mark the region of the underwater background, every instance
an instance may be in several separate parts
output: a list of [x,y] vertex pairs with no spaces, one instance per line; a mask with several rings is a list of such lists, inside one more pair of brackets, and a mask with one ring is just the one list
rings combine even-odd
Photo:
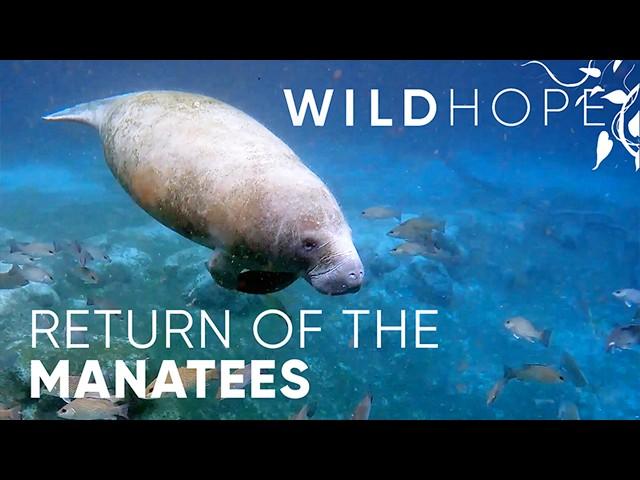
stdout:
[[[304,374],[312,386],[308,399],[292,401],[279,394],[274,400],[158,399],[131,402],[130,419],[287,419],[311,400],[317,404],[313,419],[346,419],[368,391],[374,396],[370,419],[556,419],[563,405],[576,405],[581,419],[634,419],[640,416],[639,348],[606,352],[607,337],[615,327],[635,323],[637,304],[630,308],[611,294],[620,288],[640,288],[640,172],[635,173],[634,160],[617,142],[598,170],[593,172],[599,131],[607,129],[619,106],[611,104],[589,115],[607,127],[583,127],[582,109],[573,107],[582,89],[569,90],[569,108],[543,124],[543,88],[559,88],[539,66],[520,66],[528,60],[497,61],[0,61],[0,250],[13,239],[19,242],[76,240],[106,247],[111,262],[95,262],[98,284],[87,284],[70,272],[76,267],[69,255],[54,255],[38,262],[53,274],[54,282],[0,290],[0,405],[20,404],[24,419],[53,419],[65,401],[55,397],[29,398],[29,360],[37,357],[50,366],[65,358],[78,371],[87,358],[96,358],[108,367],[116,359],[148,359],[147,379],[155,379],[161,360],[169,357],[181,365],[188,359],[275,359],[278,365],[290,358],[301,358],[311,367]],[[215,284],[203,265],[212,253],[166,228],[139,208],[113,177],[105,163],[99,136],[89,126],[45,123],[40,117],[77,104],[133,91],[156,89],[188,91],[212,96],[246,112],[282,139],[328,185],[343,209],[366,270],[365,284],[356,295],[324,297],[302,280],[271,296],[256,296],[225,290]],[[221,347],[190,351],[182,345],[168,351],[160,344],[139,352],[126,342],[126,322],[113,321],[112,349],[104,349],[100,324],[89,325],[90,350],[57,350],[43,345],[31,350],[31,310],[85,308],[87,297],[103,298],[123,309],[133,309],[142,330],[148,323],[150,309],[205,309],[215,317],[231,309],[233,325],[242,325],[227,351]],[[379,204],[401,210],[403,221],[422,214],[446,222],[446,236],[462,254],[456,262],[390,254],[402,241],[386,234],[399,224],[397,218],[370,220],[361,212]],[[311,334],[303,351],[292,345],[271,352],[261,348],[251,336],[251,321],[266,308],[285,308],[296,319],[299,308],[323,309],[322,334]],[[303,127],[292,127],[282,89],[291,88],[298,102],[305,88],[315,89],[318,100],[326,88],[336,89],[325,127],[315,127],[308,117]],[[398,334],[383,334],[384,348],[375,349],[375,316],[361,321],[360,349],[351,349],[352,323],[339,313],[346,308],[382,309],[385,324],[398,324],[401,307],[408,310],[407,348],[401,349]],[[492,118],[491,101],[502,88],[520,88],[531,99],[531,116],[519,127],[507,128]],[[565,373],[566,381],[556,384],[511,380],[493,404],[487,406],[487,393],[503,377],[504,367],[545,364]],[[435,95],[439,110],[433,122],[425,127],[402,127],[403,90],[422,87]],[[440,344],[437,350],[413,349],[413,308],[438,308],[437,333],[422,337]],[[615,72],[604,59],[594,63],[605,73],[589,86],[600,83],[606,93],[640,81],[640,71],[630,71],[637,61],[625,60]],[[549,346],[514,338],[504,325],[506,319],[523,315],[539,328],[553,330]],[[471,111],[457,110],[454,128],[449,125],[449,90],[455,89],[456,103],[471,103],[474,88],[479,89],[479,125],[475,128]],[[381,114],[395,119],[393,128],[369,126],[369,89],[380,89]],[[557,77],[575,82],[585,61],[546,61]],[[505,96],[499,110],[504,119],[519,119],[523,100]],[[345,127],[344,92],[348,88],[355,89],[355,127]],[[574,359],[588,382],[574,381],[567,354]],[[638,109],[637,100],[627,114],[630,119]],[[7,272],[11,265],[0,263],[0,272]],[[276,374],[276,387],[284,385]]]

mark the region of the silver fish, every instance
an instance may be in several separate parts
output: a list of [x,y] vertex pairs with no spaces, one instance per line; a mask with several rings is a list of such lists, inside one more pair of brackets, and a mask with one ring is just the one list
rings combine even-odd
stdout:
[[87,284],[99,284],[99,279],[98,275],[94,271],[90,269],[85,266],[81,266],[81,267],[74,269],[74,273]]
[[558,418],[561,420],[580,420],[579,410],[575,403],[571,402],[563,401],[560,406],[558,413]]
[[52,274],[41,268],[37,266],[29,265],[25,265],[22,269],[21,274],[25,279],[31,282],[40,283],[50,284],[54,282]]
[[13,289],[22,287],[30,283],[21,274],[21,270],[18,266],[14,264],[8,272],[4,273],[0,273],[0,289]]
[[640,305],[640,290],[628,288],[626,289],[620,289],[613,292],[612,295],[616,298],[624,302],[627,307],[631,307],[634,305]]
[[35,263],[35,258],[22,252],[11,252],[9,253],[5,253],[0,255],[0,262],[17,265],[30,265]]
[[36,242],[28,243],[18,243],[13,240],[10,244],[10,252],[21,252],[30,256],[36,257],[40,257],[51,256],[56,254],[56,245],[53,243],[40,243]]
[[384,206],[373,206],[375,207],[370,207],[362,211],[361,214],[364,218],[373,220],[395,218],[399,221],[401,221],[401,212],[397,209],[392,208]]
[[371,393],[367,393],[356,407],[353,412],[351,416],[351,420],[368,420],[370,415],[373,400],[373,396]]
[[58,410],[57,415],[62,418],[72,420],[116,420],[118,416],[128,419],[128,405],[118,405],[107,399],[83,398],[79,398],[72,401],[65,406]]
[[16,406],[7,409],[5,408],[0,408],[0,420],[21,420],[21,410],[20,406]]
[[103,247],[84,244],[82,248],[90,255],[91,259],[98,261],[103,261],[109,263],[111,262],[111,258],[108,255]]

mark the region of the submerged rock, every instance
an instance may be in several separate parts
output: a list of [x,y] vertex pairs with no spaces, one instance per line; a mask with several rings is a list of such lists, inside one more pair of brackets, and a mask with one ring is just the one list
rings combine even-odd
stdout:
[[422,299],[436,306],[448,306],[451,302],[453,298],[453,282],[444,267],[438,263],[418,260],[411,263],[408,267],[408,275],[414,280],[410,283],[410,287],[418,299]]
[[31,307],[40,308],[44,309],[53,307],[59,303],[60,299],[57,293],[51,285],[38,283],[31,283],[23,287],[11,290],[0,290],[0,315],[14,315],[18,312],[24,311]]

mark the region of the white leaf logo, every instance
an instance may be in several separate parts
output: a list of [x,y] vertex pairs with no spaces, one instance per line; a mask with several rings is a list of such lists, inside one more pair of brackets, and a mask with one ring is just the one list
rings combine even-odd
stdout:
[[628,129],[632,136],[636,137],[640,137],[640,111],[638,111],[634,117],[629,121],[628,125]]
[[[640,171],[640,113],[634,104],[640,95],[640,82],[631,88],[627,82],[637,65],[632,63],[624,75],[619,89],[606,93],[607,88],[601,86],[605,76],[608,71],[615,75],[625,60],[610,60],[602,70],[595,67],[596,60],[589,60],[588,65],[577,69],[582,76],[573,82],[560,80],[542,61],[533,60],[520,65],[524,67],[531,65],[537,65],[543,68],[550,79],[558,85],[566,89],[576,89],[584,85],[599,83],[591,88],[582,87],[581,95],[576,98],[575,103],[576,108],[582,104],[587,105],[587,98],[591,98],[600,93],[600,98],[604,99],[614,105],[617,111],[611,120],[610,131],[606,130],[599,133],[596,149],[596,163],[592,170],[598,169],[602,162],[609,156],[612,151],[615,139],[633,158],[636,168],[636,172]],[[593,80],[598,78],[602,79],[598,82]],[[613,64],[612,70],[608,68]]]
[[597,68],[588,67],[584,67],[579,69],[579,70],[589,77],[598,78],[601,76],[601,71]]
[[621,90],[616,90],[602,97],[603,98],[610,101],[611,103],[623,105],[625,104],[627,100],[627,96],[625,92]]
[[610,153],[613,147],[613,141],[609,137],[608,131],[602,131],[599,135],[598,139],[597,148],[597,158],[595,167],[593,168],[594,172],[607,157]]

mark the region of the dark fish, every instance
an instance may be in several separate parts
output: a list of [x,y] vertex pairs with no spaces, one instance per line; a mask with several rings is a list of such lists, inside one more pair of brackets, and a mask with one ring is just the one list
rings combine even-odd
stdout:
[[299,411],[290,418],[292,420],[307,420],[313,417],[316,411],[317,403],[313,402],[303,406]]
[[547,384],[555,384],[564,382],[564,377],[554,368],[548,365],[540,364],[526,364],[519,368],[515,368],[505,367],[504,377],[506,380],[515,379],[522,381],[532,381]]
[[578,387],[585,387],[588,383],[588,382],[575,360],[569,353],[563,352],[561,363],[561,365],[568,374],[571,381]]
[[609,352],[616,348],[624,350],[626,349],[630,349],[636,344],[640,343],[640,325],[631,324],[625,326],[615,327],[609,335],[606,342],[606,351]]

